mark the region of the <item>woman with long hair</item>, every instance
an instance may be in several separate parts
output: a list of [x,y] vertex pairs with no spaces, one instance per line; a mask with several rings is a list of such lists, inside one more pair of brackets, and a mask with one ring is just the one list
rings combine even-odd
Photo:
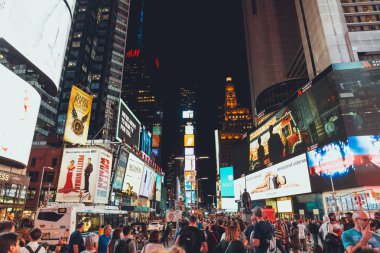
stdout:
[[154,251],[156,251],[164,249],[164,247],[161,243],[160,245],[159,236],[159,231],[157,230],[153,230],[155,231],[152,231],[149,237],[148,244],[146,244],[142,250],[142,253],[146,253]]
[[228,247],[232,241],[239,240],[241,239],[241,235],[242,231],[240,230],[240,226],[236,223],[238,222],[231,222],[231,224],[230,225],[226,227],[225,235],[224,237],[215,248],[213,252],[214,253],[225,253]]
[[121,235],[121,231],[120,229],[116,229],[114,230],[113,230],[110,242],[109,243],[107,249],[107,253],[113,253],[114,248],[116,241],[120,239],[121,238],[120,233]]

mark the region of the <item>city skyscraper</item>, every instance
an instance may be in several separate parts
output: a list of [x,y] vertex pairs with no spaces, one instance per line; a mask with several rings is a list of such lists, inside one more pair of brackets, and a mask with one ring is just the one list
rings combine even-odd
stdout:
[[353,0],[339,0],[335,1],[321,0],[306,1],[302,0],[295,1],[303,47],[306,60],[309,79],[311,79],[320,73],[331,64],[345,62],[373,59],[380,59],[380,17],[379,13],[380,9],[380,3],[368,0],[357,1]]
[[89,138],[97,138],[112,139],[114,135],[115,122],[122,84],[128,21],[129,16],[130,0],[96,0],[92,1],[82,0],[78,0],[74,12],[72,26],[65,58],[59,93],[59,103],[57,121],[57,134],[63,134],[71,89],[74,84],[93,96],[93,101],[89,131]]
[[240,107],[238,104],[237,97],[234,84],[231,77],[226,77],[225,95],[224,118],[222,129],[221,128],[219,139],[220,149],[219,162],[221,166],[227,166],[231,165],[232,157],[232,144],[241,138],[243,134],[247,132],[252,128],[253,124],[252,115],[248,108]]
[[256,114],[255,107],[256,99],[262,91],[274,84],[285,80],[289,78],[302,77],[307,76],[306,66],[298,24],[294,1],[290,0],[278,1],[274,0],[258,1],[254,0],[252,1],[242,0],[244,19],[247,54],[248,70],[251,94],[252,114]]

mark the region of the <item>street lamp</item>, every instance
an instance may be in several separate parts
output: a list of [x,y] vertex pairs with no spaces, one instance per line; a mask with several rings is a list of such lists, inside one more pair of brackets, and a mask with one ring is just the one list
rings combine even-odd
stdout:
[[209,194],[208,196],[213,198],[213,199],[212,203],[215,208],[216,208],[217,205],[215,201],[215,197],[217,197],[217,195],[211,195]]
[[[43,180],[45,169],[54,170],[54,168],[50,167],[48,167],[44,166],[42,172],[40,183],[39,190],[38,195],[39,193],[39,197],[37,203],[36,210],[38,207],[40,202],[40,198],[42,195],[41,193]],[[50,184],[49,182],[48,195],[51,194],[49,193],[50,189]]]
[[204,180],[208,180],[208,178],[207,177],[203,177],[203,178],[196,179],[196,207],[198,210],[198,181]]

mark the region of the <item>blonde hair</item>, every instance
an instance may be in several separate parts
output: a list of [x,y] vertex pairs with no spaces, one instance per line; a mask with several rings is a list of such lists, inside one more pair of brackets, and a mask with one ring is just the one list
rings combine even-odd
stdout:
[[225,233],[225,239],[223,240],[230,242],[235,240],[236,232],[240,231],[240,227],[237,222],[233,222],[228,226],[227,227]]

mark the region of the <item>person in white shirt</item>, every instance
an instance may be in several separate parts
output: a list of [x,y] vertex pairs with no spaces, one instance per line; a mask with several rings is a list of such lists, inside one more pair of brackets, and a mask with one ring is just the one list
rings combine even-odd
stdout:
[[31,231],[29,236],[30,242],[24,247],[20,248],[20,253],[46,253],[46,251],[42,244],[39,244],[38,241],[40,240],[42,233],[42,232],[40,229],[36,228]]
[[301,249],[302,252],[306,252],[306,227],[303,223],[303,221],[301,218],[299,221],[298,227],[297,225],[299,232],[299,237]]

